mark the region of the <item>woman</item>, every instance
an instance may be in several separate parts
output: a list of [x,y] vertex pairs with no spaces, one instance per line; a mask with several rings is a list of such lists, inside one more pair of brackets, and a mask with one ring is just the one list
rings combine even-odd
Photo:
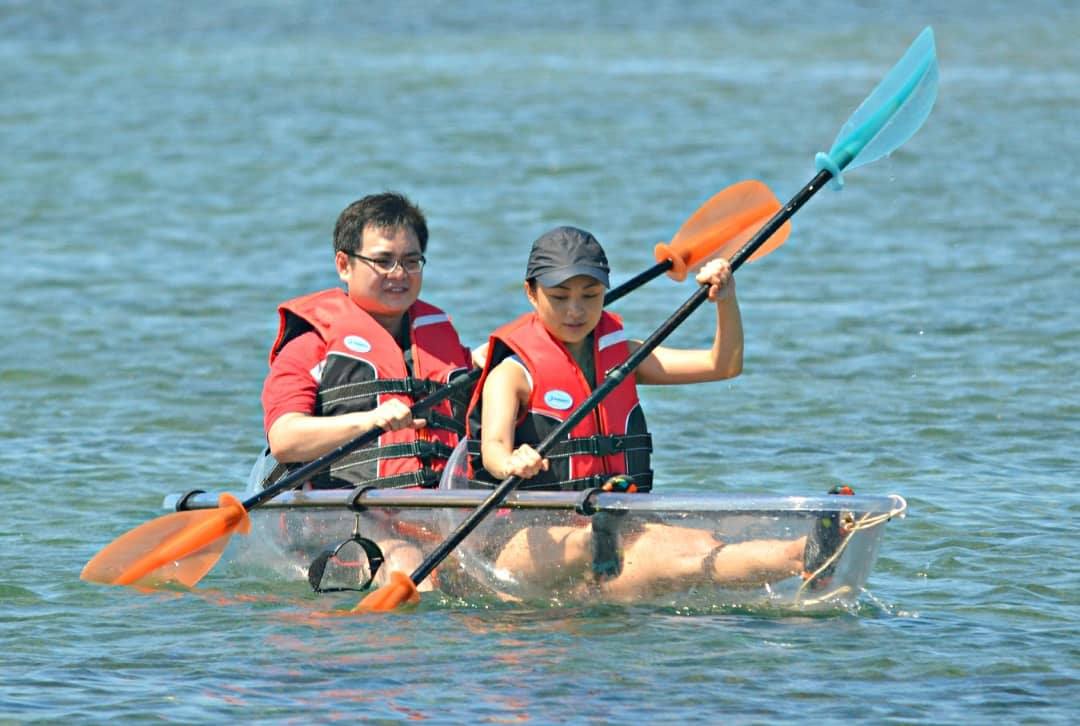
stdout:
[[[593,235],[575,227],[559,227],[544,234],[532,245],[523,289],[534,310],[492,334],[485,369],[469,411],[470,436],[481,441],[473,460],[475,479],[492,484],[512,475],[524,479],[521,489],[584,489],[594,486],[644,492],[652,487],[651,442],[635,389],[637,384],[697,383],[734,377],[742,371],[743,334],[733,278],[727,260],[712,260],[697,273],[697,282],[709,287],[708,297],[716,306],[716,328],[711,349],[691,350],[658,347],[566,438],[542,457],[534,447],[569,415],[603,379],[604,372],[621,363],[642,343],[626,339],[619,317],[602,309],[610,271],[604,251]],[[598,584],[614,596],[632,597],[670,582],[714,581],[755,583],[800,572],[805,538],[793,541],[758,541],[726,545],[705,531],[647,523],[627,532],[604,521],[594,521],[592,528],[561,527],[527,528],[508,537],[495,566],[541,578],[591,563]]]

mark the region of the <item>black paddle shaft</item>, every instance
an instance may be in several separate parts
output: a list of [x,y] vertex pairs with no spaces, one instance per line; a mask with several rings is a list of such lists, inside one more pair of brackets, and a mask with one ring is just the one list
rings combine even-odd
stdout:
[[660,275],[668,271],[673,267],[673,263],[671,259],[667,259],[642,272],[606,293],[604,303],[608,305],[619,299],[623,296]]
[[[560,439],[591,413],[608,394],[624,381],[627,376],[665,339],[708,298],[708,286],[702,286],[620,365],[609,371],[604,380],[580,406],[535,448],[541,457]],[[501,482],[483,502],[435,549],[424,560],[411,576],[413,583],[419,584],[469,535],[490,512],[499,506],[522,481],[519,477],[511,476]],[[822,170],[758,231],[730,260],[731,270],[735,271],[827,182],[833,176],[828,170]]]

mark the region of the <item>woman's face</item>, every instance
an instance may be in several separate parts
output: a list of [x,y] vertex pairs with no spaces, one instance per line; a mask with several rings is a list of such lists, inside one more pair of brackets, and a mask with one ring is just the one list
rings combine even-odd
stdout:
[[550,287],[525,283],[526,294],[546,329],[555,337],[571,347],[582,342],[598,324],[602,314],[606,289],[601,282],[587,275],[577,275],[558,285]]

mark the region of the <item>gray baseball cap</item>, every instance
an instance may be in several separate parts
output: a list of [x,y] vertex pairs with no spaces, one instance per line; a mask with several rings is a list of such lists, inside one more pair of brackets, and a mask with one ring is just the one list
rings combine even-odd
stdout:
[[609,287],[609,265],[604,251],[593,235],[581,229],[569,226],[561,226],[544,233],[532,244],[525,279],[535,279],[541,286],[548,287],[556,286],[577,275],[588,275],[601,282],[605,287]]

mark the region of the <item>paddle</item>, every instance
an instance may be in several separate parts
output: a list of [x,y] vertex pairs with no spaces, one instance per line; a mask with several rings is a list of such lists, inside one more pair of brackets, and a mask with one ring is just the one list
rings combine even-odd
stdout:
[[[178,512],[162,516],[145,523],[121,536],[105,547],[87,563],[81,574],[82,580],[117,585],[179,583],[191,588],[215,565],[233,533],[247,534],[250,528],[248,512],[279,494],[300,486],[312,476],[356,450],[374,441],[386,431],[377,427],[362,434],[293,471],[274,484],[254,494],[242,502],[229,493],[220,494],[218,508]],[[410,410],[417,416],[478,379],[480,372],[477,368],[416,403]],[[152,582],[139,582],[152,575]]]
[[[632,290],[666,272],[675,280],[682,282],[689,272],[712,258],[722,256],[727,257],[742,246],[780,207],[778,200],[764,183],[754,180],[746,180],[732,185],[713,196],[686,221],[669,243],[658,243],[653,252],[658,263],[605,294],[605,305],[610,304]],[[790,227],[782,234],[777,234],[753,256],[753,260],[760,259],[785,242],[790,231]]]
[[[303,484],[311,476],[377,439],[384,431],[376,428],[359,436],[297,469],[275,483],[242,502],[228,494],[221,494],[218,508],[168,514],[143,524],[113,541],[88,562],[81,574],[83,580],[114,585],[179,583],[191,588],[217,563],[233,532],[248,533],[250,526],[248,512],[276,496]],[[650,275],[639,275],[607,293],[605,305],[671,268],[683,270],[744,241],[750,231],[780,208],[780,202],[765,184],[749,179],[733,185],[710,198],[679,231],[663,254],[667,259],[653,267]],[[411,409],[414,417],[476,382],[481,372],[477,368],[415,404]],[[789,227],[776,237],[787,239]]]
[[[888,154],[909,139],[922,125],[932,108],[937,88],[937,69],[932,30],[927,27],[843,127],[828,154],[818,154],[816,162],[819,173],[730,258],[731,270],[736,270],[758,250],[830,179],[836,179],[838,187],[842,186],[841,172],[846,168],[855,168]],[[441,543],[431,552],[409,577],[400,572],[391,572],[391,582],[365,597],[354,611],[387,611],[407,602],[419,602],[416,585],[428,576],[521,482],[517,477],[508,477]],[[673,331],[708,298],[708,286],[702,286],[619,366],[610,371],[602,384],[560,425],[535,448],[541,455],[582,420],[613,390]],[[868,154],[859,164],[852,164],[863,153]]]

